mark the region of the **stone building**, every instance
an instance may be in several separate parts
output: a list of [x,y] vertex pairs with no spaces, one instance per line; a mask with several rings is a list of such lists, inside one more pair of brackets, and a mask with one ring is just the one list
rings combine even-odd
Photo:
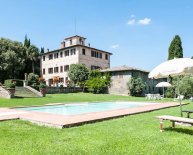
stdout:
[[[47,85],[51,86],[55,86],[59,83],[62,83],[65,87],[67,80],[68,82],[68,77],[67,73],[69,69],[71,64],[84,64],[90,69],[103,69],[110,68],[110,57],[112,53],[94,48],[89,46],[91,45],[89,43],[86,47],[85,42],[86,38],[76,35],[77,36],[68,37],[63,42],[62,40],[60,49],[49,51],[46,53],[41,54],[41,75],[45,80]],[[57,82],[54,81],[56,80]]]
[[163,79],[155,79],[157,80],[149,79],[148,77],[149,71],[147,71],[131,67],[126,66],[122,66],[120,67],[116,67],[109,69],[102,70],[102,72],[109,72],[111,76],[111,85],[109,88],[109,94],[115,94],[126,95],[130,95],[130,93],[128,89],[127,84],[130,78],[133,77],[141,77],[144,82],[145,82],[146,86],[143,92],[144,94],[142,95],[149,93],[160,93],[161,89],[155,87],[157,83],[158,83],[165,80]]

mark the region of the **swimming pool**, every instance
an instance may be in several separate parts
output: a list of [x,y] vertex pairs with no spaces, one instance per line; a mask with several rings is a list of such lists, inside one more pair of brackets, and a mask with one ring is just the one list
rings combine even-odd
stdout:
[[87,113],[100,112],[104,111],[121,109],[137,107],[149,105],[155,104],[156,103],[151,103],[133,102],[94,102],[96,103],[93,102],[89,103],[77,103],[57,105],[43,106],[39,107],[35,107],[19,108],[18,109],[22,110],[38,112],[50,113],[54,114],[69,115],[85,114]]

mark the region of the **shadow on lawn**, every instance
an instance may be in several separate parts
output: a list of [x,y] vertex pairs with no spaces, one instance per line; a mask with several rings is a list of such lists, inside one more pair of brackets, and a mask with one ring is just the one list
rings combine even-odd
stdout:
[[165,128],[165,131],[169,131],[181,133],[191,135],[193,135],[193,130],[189,129],[181,128],[176,128],[168,127],[170,128]]

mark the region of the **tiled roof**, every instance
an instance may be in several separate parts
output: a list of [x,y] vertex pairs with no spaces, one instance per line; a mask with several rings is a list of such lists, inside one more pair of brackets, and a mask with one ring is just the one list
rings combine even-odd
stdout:
[[44,55],[52,53],[59,52],[59,51],[68,49],[79,46],[91,49],[91,50],[95,50],[99,51],[110,54],[111,55],[113,54],[109,52],[108,52],[98,49],[92,47],[79,44],[75,45],[74,45],[63,48],[58,49],[47,52],[39,54],[42,55]]
[[120,71],[130,71],[134,70],[138,71],[145,72],[149,73],[149,71],[144,70],[132,67],[130,67],[125,65],[123,66],[110,68],[108,69],[100,70],[103,72],[107,72]]

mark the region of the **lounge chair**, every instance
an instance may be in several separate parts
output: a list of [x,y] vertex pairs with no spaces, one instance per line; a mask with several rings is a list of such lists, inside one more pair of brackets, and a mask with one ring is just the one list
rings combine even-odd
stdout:
[[174,98],[174,101],[181,100],[179,99],[183,100],[184,99],[184,95],[181,95],[176,98]]
[[164,120],[168,120],[172,122],[172,127],[174,128],[175,127],[175,123],[178,122],[179,123],[183,123],[191,125],[193,125],[193,119],[180,117],[165,115],[161,116],[157,116],[156,119],[157,117],[160,121],[160,129],[161,133],[163,130],[164,132],[163,125]]

